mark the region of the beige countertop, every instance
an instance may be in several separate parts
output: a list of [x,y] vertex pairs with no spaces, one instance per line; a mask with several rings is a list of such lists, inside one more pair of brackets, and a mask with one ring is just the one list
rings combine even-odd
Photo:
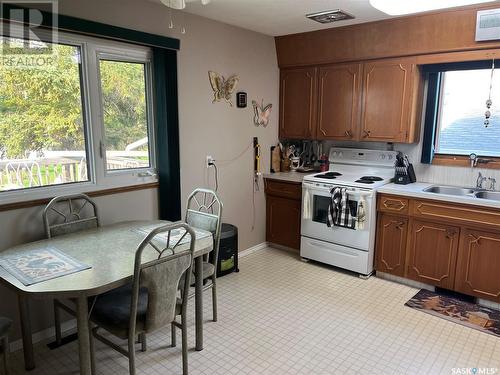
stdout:
[[462,204],[468,204],[493,208],[500,208],[500,201],[496,201],[487,199],[482,199],[471,196],[459,196],[426,192],[423,190],[429,187],[438,184],[418,182],[406,185],[400,185],[392,183],[383,186],[377,190],[378,193],[391,194],[416,198],[429,199]]
[[289,172],[265,173],[263,175],[264,178],[269,179],[285,181],[298,183],[302,183],[303,178],[308,175],[313,174],[320,173],[318,172],[313,172],[303,173],[291,171]]

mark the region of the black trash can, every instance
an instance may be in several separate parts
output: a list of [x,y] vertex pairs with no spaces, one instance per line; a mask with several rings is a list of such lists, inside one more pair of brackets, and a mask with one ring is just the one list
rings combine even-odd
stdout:
[[217,275],[218,277],[226,275],[232,272],[239,272],[238,265],[238,230],[236,226],[227,223],[223,223],[222,225],[217,267]]

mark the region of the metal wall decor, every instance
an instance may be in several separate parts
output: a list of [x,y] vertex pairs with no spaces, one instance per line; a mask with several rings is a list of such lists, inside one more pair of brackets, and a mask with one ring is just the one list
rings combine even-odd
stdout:
[[257,126],[261,126],[266,127],[269,123],[272,106],[272,104],[269,104],[265,106],[263,104],[263,99],[260,105],[257,101],[253,100],[252,103],[254,110],[254,124]]
[[232,94],[236,88],[239,81],[239,77],[235,74],[230,76],[227,80],[222,76],[215,72],[209,70],[209,80],[211,85],[214,92],[214,97],[212,103],[218,102],[223,99],[233,107],[232,98]]

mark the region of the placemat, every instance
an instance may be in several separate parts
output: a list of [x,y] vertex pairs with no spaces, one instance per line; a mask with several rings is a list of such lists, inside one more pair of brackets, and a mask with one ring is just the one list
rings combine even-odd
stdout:
[[91,268],[91,266],[84,264],[65,254],[53,247],[38,249],[11,255],[0,256],[0,266],[14,276],[25,285],[27,286],[81,271]]

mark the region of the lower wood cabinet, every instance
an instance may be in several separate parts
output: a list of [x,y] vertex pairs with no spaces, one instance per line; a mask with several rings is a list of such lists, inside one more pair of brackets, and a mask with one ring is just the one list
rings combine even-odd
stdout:
[[378,220],[378,233],[377,244],[376,265],[376,269],[382,272],[390,273],[399,276],[404,276],[405,259],[408,224],[408,218],[385,214],[380,214]]
[[455,289],[461,292],[487,299],[492,299],[500,302],[500,233],[489,232],[467,229],[462,232],[457,265],[455,283]]
[[[378,213],[375,264],[377,271],[387,273],[494,301],[500,303],[500,209],[456,204],[431,200],[414,199],[383,194],[378,197]],[[388,204],[391,202],[401,202],[401,204]]]
[[415,280],[449,289],[453,289],[457,255],[459,242],[459,228],[452,226],[424,221],[415,220],[411,222],[409,238],[408,255],[407,277]]
[[295,249],[300,249],[301,211],[301,187],[300,183],[291,183],[266,179],[266,241]]

